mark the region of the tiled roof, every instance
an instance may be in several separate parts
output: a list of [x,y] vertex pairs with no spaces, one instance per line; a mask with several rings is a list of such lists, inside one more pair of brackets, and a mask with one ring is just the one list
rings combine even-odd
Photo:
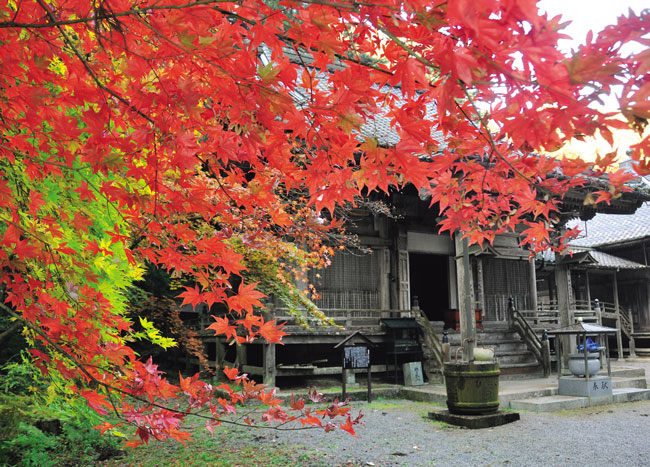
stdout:
[[622,258],[603,252],[597,250],[593,250],[588,253],[597,261],[590,267],[613,269],[634,269],[647,268],[644,265],[633,261]]
[[[391,119],[385,116],[389,109],[387,108],[373,115],[367,115],[367,122],[361,126],[359,140],[364,137],[373,138],[382,146],[394,146],[400,141],[399,135],[391,125]],[[324,92],[333,90],[329,78],[330,74],[345,67],[343,62],[338,60],[329,67],[327,72],[323,71],[317,72],[315,78],[318,90]],[[293,48],[286,47],[283,52],[294,64],[299,62],[309,67],[313,62],[313,58],[310,53],[301,48],[300,57]],[[305,88],[297,88],[291,94],[298,108],[308,108],[310,101],[310,92]],[[396,97],[396,107],[401,107],[403,103],[400,86],[383,86],[380,91],[385,94],[389,93]],[[435,103],[429,101],[426,105],[426,112],[424,119],[433,120],[436,115],[436,108]],[[443,150],[446,146],[443,133],[439,131],[432,131],[431,135],[440,145],[438,150]],[[262,46],[260,52],[264,55],[266,62],[270,60],[270,51],[267,46]]]
[[570,224],[570,227],[578,227],[583,231],[578,239],[571,242],[571,245],[583,247],[594,247],[631,241],[650,237],[650,205],[644,203],[633,215],[599,214],[589,221],[576,221]]
[[[590,269],[639,269],[646,268],[645,265],[596,250],[591,249],[587,250],[581,249],[575,249],[572,256],[564,256],[562,263],[569,263],[580,264]],[[537,255],[537,260],[552,264],[556,263],[554,254],[550,249],[545,251]]]

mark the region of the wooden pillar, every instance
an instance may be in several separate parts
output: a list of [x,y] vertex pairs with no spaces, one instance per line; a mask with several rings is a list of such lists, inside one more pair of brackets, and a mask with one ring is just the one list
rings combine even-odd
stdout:
[[481,311],[483,322],[487,321],[486,320],[485,293],[484,283],[483,266],[483,258],[479,256],[477,259],[477,279],[478,299],[478,303]]
[[530,300],[531,298],[530,304],[532,311],[536,312],[538,307],[537,294],[536,263],[533,257],[529,262],[529,286]]
[[629,357],[632,358],[636,358],[635,346],[634,331],[634,320],[632,315],[632,311],[630,309],[630,314],[629,318],[630,322],[630,326],[629,347]]
[[397,270],[398,278],[398,309],[402,311],[411,310],[410,291],[410,284],[409,257],[407,249],[407,235],[405,230],[400,229],[398,235],[396,244],[398,264]]
[[390,309],[390,268],[390,250],[387,248],[381,248],[375,253],[379,255],[380,265],[380,282],[379,286],[380,294],[380,306],[382,310],[386,310]]
[[448,259],[448,269],[449,273],[448,275],[449,297],[449,309],[458,309],[458,297],[459,295],[457,282],[458,278],[457,274],[456,261],[454,257],[450,256]]
[[622,334],[620,314],[620,310],[618,292],[617,276],[617,272],[615,270],[613,273],[613,290],[614,302],[616,318],[616,326],[618,330],[616,337],[617,338],[618,360],[622,360],[624,359],[622,339]]
[[650,323],[650,274],[646,272],[646,296],[645,305],[640,313],[639,322],[641,329],[646,329]]
[[235,366],[241,370],[241,368],[242,370],[244,365],[247,365],[247,344],[238,344],[236,347],[236,357]]
[[591,311],[593,310],[595,311],[596,316],[597,320],[597,324],[602,325],[602,321],[599,313],[598,310],[594,310],[593,305],[592,307],[592,302],[590,286],[589,277],[589,269],[585,270],[585,283],[586,291],[588,306],[588,310]]
[[263,344],[263,370],[264,374],[263,378],[264,384],[267,384],[270,388],[275,387],[276,383],[276,350],[275,348],[276,344]]
[[[389,304],[391,310],[399,310],[399,293],[398,286],[399,280],[398,265],[399,261],[398,250],[398,244],[397,240],[394,240],[389,256],[390,261],[389,268]],[[397,230],[394,228],[395,235],[397,235]]]
[[469,260],[468,245],[468,240],[461,238],[462,233],[456,233],[455,238],[457,283],[461,292],[459,295],[459,308],[461,339],[463,351],[463,361],[472,361],[474,345],[476,337],[476,329],[475,314],[472,306],[474,302],[473,298],[472,273]]
[[[565,327],[573,324],[574,318],[573,314],[570,309],[570,281],[568,264],[560,264],[561,255],[556,253],[556,257],[555,279],[559,316],[560,326]],[[575,351],[576,347],[576,341],[575,336],[558,335],[557,340],[562,341],[562,358],[564,362],[564,366],[568,368],[568,356],[572,349]]]
[[221,370],[223,366],[223,362],[225,358],[225,349],[224,344],[222,344],[219,337],[215,337],[215,359],[217,370]]

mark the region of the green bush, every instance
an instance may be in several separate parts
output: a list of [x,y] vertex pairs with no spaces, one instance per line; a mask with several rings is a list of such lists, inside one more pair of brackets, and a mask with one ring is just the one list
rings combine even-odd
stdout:
[[0,375],[0,465],[39,466],[55,466],[94,465],[97,461],[112,457],[120,453],[120,440],[110,434],[100,435],[99,431],[93,428],[101,423],[100,417],[81,400],[67,399],[63,395],[49,396],[49,401],[45,400],[45,396],[48,392],[47,388],[35,378],[30,365],[23,363],[10,365],[2,369],[5,373]]

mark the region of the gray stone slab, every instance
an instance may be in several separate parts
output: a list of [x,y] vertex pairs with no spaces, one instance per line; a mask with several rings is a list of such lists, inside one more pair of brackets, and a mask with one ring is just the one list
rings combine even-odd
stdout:
[[612,389],[623,388],[636,388],[647,389],[647,384],[645,378],[643,377],[638,378],[634,377],[616,377],[612,376]]
[[560,378],[558,388],[558,394],[566,396],[581,396],[594,398],[610,396],[612,395],[612,383],[611,378],[604,376],[595,376],[589,379],[572,376],[564,376]]
[[588,398],[583,397],[556,395],[547,396],[510,401],[510,407],[515,410],[524,410],[536,412],[550,412],[583,408],[588,405]]
[[438,421],[444,422],[452,425],[464,427],[472,429],[480,429],[498,426],[520,420],[520,415],[516,412],[499,411],[493,414],[483,415],[462,415],[452,414],[447,411],[429,412],[429,418]]
[[650,389],[628,388],[622,388],[618,389],[613,389],[613,398],[615,403],[631,402],[645,400],[650,400]]

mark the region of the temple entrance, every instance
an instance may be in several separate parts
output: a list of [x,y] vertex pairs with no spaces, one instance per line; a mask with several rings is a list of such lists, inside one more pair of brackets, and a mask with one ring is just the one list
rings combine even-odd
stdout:
[[427,317],[431,321],[445,321],[445,313],[450,309],[449,298],[449,257],[445,255],[415,253],[409,252],[409,267],[411,303],[417,296],[419,305]]

